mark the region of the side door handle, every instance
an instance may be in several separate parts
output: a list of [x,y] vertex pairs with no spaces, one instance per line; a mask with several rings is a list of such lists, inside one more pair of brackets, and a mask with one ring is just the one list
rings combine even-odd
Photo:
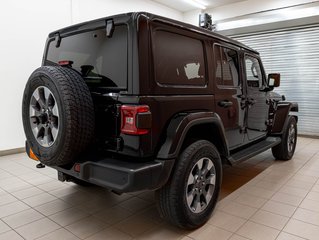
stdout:
[[247,101],[248,105],[250,105],[250,106],[255,104],[257,101],[255,99],[251,98],[250,97]]
[[225,108],[231,107],[233,104],[233,102],[227,100],[223,100],[223,101],[218,102],[218,106]]

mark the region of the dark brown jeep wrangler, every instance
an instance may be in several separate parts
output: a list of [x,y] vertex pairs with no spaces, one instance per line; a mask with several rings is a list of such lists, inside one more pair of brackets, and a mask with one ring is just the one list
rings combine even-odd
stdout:
[[46,165],[57,169],[59,180],[91,183],[108,188],[118,193],[145,190],[156,190],[156,198],[161,215],[175,225],[188,229],[197,228],[208,220],[216,204],[221,185],[223,164],[234,164],[271,148],[275,159],[290,160],[294,154],[297,137],[297,104],[284,101],[283,97],[271,91],[280,83],[280,74],[271,74],[267,77],[258,53],[243,44],[212,32],[173,20],[147,13],[129,13],[104,18],[68,27],[49,34],[41,67],[33,72],[26,85],[23,100],[23,120],[26,137],[26,148],[28,155]]

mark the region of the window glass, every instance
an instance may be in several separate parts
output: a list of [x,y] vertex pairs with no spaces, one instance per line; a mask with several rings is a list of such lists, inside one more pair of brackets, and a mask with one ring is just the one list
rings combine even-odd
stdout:
[[72,61],[72,67],[80,73],[90,88],[91,87],[104,87],[127,88],[127,27],[123,25],[119,26],[116,26],[113,34],[111,38],[107,38],[105,28],[69,36],[62,38],[60,47],[56,48],[56,44],[54,40],[50,44],[46,58],[46,65],[56,65],[60,61]]
[[215,45],[214,49],[215,57],[216,68],[215,77],[217,84],[220,87],[240,87],[241,84],[239,78],[238,56],[237,51],[227,48],[221,46]]
[[262,83],[263,77],[262,79],[262,74],[259,62],[257,58],[250,56],[246,56],[245,58],[245,62],[246,74],[248,88],[249,87],[259,88],[262,87]]
[[153,38],[153,48],[155,77],[157,82],[164,85],[205,85],[205,73],[204,50],[202,42],[200,40],[169,32],[163,31],[156,31]]

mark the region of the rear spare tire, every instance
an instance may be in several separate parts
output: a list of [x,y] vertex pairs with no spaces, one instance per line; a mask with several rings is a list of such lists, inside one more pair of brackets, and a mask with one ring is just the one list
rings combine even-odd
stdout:
[[91,141],[94,133],[94,108],[92,98],[89,89],[81,76],[75,71],[68,68],[57,66],[45,66],[39,68],[32,73],[26,85],[23,97],[22,110],[23,126],[29,146],[42,163],[49,166],[70,164],[74,158],[86,149]]

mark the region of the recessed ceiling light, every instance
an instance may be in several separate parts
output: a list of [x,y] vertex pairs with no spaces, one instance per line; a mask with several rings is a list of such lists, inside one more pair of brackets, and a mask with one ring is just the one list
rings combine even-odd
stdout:
[[183,0],[183,1],[188,3],[194,6],[195,7],[196,7],[200,9],[206,9],[206,7],[207,5],[202,2],[198,0]]

